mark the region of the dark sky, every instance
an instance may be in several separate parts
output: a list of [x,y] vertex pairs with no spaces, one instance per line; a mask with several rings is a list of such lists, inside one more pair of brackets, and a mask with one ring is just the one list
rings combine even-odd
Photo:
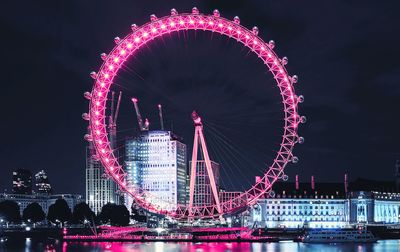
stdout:
[[[305,144],[296,147],[295,153],[300,159],[299,164],[287,166],[287,173],[292,177],[298,173],[303,181],[313,173],[318,181],[341,181],[345,172],[349,173],[351,179],[358,177],[383,180],[393,178],[395,161],[400,152],[400,141],[398,109],[400,105],[400,49],[400,20],[398,13],[400,4],[396,1],[169,1],[2,1],[0,18],[1,44],[1,83],[3,90],[0,101],[2,142],[0,149],[1,166],[0,179],[1,190],[11,188],[11,174],[14,169],[25,168],[35,172],[42,169],[46,170],[56,192],[84,194],[85,144],[83,138],[87,124],[80,117],[89,107],[82,94],[91,89],[93,83],[89,73],[98,69],[101,63],[99,55],[112,49],[114,36],[122,37],[129,33],[131,23],[143,24],[148,21],[150,14],[167,15],[172,7],[181,12],[189,12],[194,5],[204,13],[210,13],[217,7],[223,16],[231,19],[238,14],[246,27],[258,26],[263,40],[276,40],[276,51],[280,57],[287,56],[289,60],[288,71],[299,76],[296,92],[305,96],[305,102],[300,107],[300,114],[307,116],[308,121],[299,131],[306,140]],[[205,129],[210,151],[214,159],[222,164],[225,187],[244,185],[256,175],[263,165],[269,163],[280,137],[281,117],[279,95],[270,75],[257,58],[235,42],[215,34],[198,32],[189,32],[173,35],[152,43],[129,61],[117,79],[115,89],[124,91],[119,128],[121,138],[135,133],[136,122],[129,98],[136,95],[141,99],[141,108],[157,128],[155,104],[162,102],[165,107],[166,124],[184,137],[186,143],[191,147],[193,130],[189,116],[190,110],[197,109],[207,123]]]

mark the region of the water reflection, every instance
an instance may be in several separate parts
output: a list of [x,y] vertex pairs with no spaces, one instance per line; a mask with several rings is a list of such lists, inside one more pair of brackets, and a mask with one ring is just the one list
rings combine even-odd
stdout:
[[186,242],[178,243],[152,242],[144,243],[134,242],[130,243],[124,242],[67,242],[52,241],[42,242],[32,240],[24,242],[18,242],[8,241],[0,244],[0,251],[61,251],[65,252],[69,251],[80,252],[86,251],[133,252],[151,251],[160,252],[173,252],[177,251],[188,252],[239,252],[244,251],[261,252],[265,251],[282,252],[314,252],[343,252],[347,251],[366,252],[391,251],[400,251],[400,240],[386,240],[371,244],[307,244],[292,242],[258,243],[248,243],[244,242],[238,243],[228,243],[224,242],[218,243],[190,243]]
[[400,240],[386,240],[371,244],[307,244],[292,242],[264,243],[248,243],[244,242],[240,243],[187,243],[166,243],[162,242],[144,243],[69,243],[64,251],[115,251],[119,252],[132,251],[145,251],[168,252],[173,251],[196,252],[236,252],[245,251],[260,252],[264,251],[283,252],[293,252],[300,251],[332,252],[355,251],[360,252],[395,251],[400,251]]

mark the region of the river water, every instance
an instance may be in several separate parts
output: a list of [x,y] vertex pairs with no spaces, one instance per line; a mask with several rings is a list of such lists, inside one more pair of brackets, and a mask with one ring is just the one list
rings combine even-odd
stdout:
[[373,252],[400,251],[400,240],[382,240],[372,244],[307,244],[295,242],[254,243],[243,242],[239,243],[234,242],[232,243],[223,242],[219,243],[191,243],[187,242],[177,243],[155,242],[144,243],[114,242],[59,242],[57,241],[48,243],[38,242],[27,240],[24,242],[11,242],[9,241],[0,243],[0,251],[27,251],[72,251],[76,252],[85,251],[110,251],[121,252],[130,251],[139,252],[144,251],[149,252],[153,251],[158,252],[173,252],[178,251],[187,252],[185,251],[194,252],[231,252],[248,251],[259,252],[264,251],[281,252],[299,252],[303,251],[312,252],[345,252],[349,251],[364,252],[374,251]]

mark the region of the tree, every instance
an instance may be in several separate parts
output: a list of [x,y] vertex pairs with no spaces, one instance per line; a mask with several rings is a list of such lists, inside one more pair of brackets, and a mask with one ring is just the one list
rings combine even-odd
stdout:
[[0,217],[2,221],[0,222],[3,222],[4,221],[8,223],[8,222],[19,223],[21,220],[20,212],[20,208],[18,204],[14,201],[9,200],[5,200],[1,202],[0,203]]
[[46,216],[42,208],[38,203],[35,202],[30,204],[24,209],[23,214],[23,219],[25,222],[29,222],[30,221],[34,223],[36,223],[42,221],[46,218]]
[[80,223],[85,223],[85,220],[92,222],[95,220],[95,214],[85,202],[83,202],[76,205],[75,205],[72,216],[72,222],[77,224]]
[[103,206],[99,217],[102,223],[108,223],[114,226],[125,226],[129,224],[129,218],[130,218],[128,209],[123,205],[117,205],[113,203],[107,203],[107,204]]
[[57,199],[55,203],[50,206],[49,209],[47,217],[48,220],[53,223],[57,223],[59,222],[63,224],[71,219],[71,210],[68,205],[66,201],[63,199]]
[[112,213],[115,208],[116,204],[110,203],[106,203],[108,204],[103,205],[99,216],[100,220],[103,224],[111,223]]
[[130,219],[130,214],[128,210],[125,205],[118,205],[117,204],[115,213],[113,216],[115,217],[111,220],[114,222],[114,225],[122,226],[126,226],[129,225]]
[[146,222],[147,220],[147,218],[145,214],[137,207],[133,205],[132,204],[131,210],[131,214],[132,212],[131,217],[132,219],[138,222]]

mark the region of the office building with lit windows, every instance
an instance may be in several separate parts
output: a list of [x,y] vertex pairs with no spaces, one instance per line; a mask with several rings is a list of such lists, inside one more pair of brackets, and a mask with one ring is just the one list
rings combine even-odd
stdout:
[[[131,139],[127,139],[125,143],[125,170],[127,174],[127,182],[135,188],[139,190],[152,195],[148,198],[151,203],[155,204],[165,209],[174,209],[177,204],[184,204],[186,199],[186,175],[187,177],[186,166],[187,154],[186,145],[179,140],[172,132],[159,130],[160,131],[147,131],[141,132],[139,136]],[[131,197],[126,197],[126,206],[130,209],[132,202]]]
[[18,169],[13,172],[13,175],[12,190],[14,194],[32,194],[32,174],[30,170],[24,169]]
[[[196,172],[194,189],[193,206],[199,206],[210,205],[215,204],[214,196],[213,195],[210,181],[206,166],[205,160],[198,160],[196,163]],[[219,183],[220,165],[217,163],[211,160],[211,169],[213,173],[217,190],[219,193]],[[192,163],[190,160],[189,167],[191,167]]]
[[43,169],[35,174],[35,179],[36,193],[41,194],[51,194],[52,192],[52,188],[47,175]]
[[104,174],[104,169],[100,161],[96,157],[94,149],[91,142],[86,149],[86,189],[86,202],[89,206],[95,213],[99,213],[105,204],[110,203],[120,204],[120,196],[117,192],[117,186],[115,182]]

